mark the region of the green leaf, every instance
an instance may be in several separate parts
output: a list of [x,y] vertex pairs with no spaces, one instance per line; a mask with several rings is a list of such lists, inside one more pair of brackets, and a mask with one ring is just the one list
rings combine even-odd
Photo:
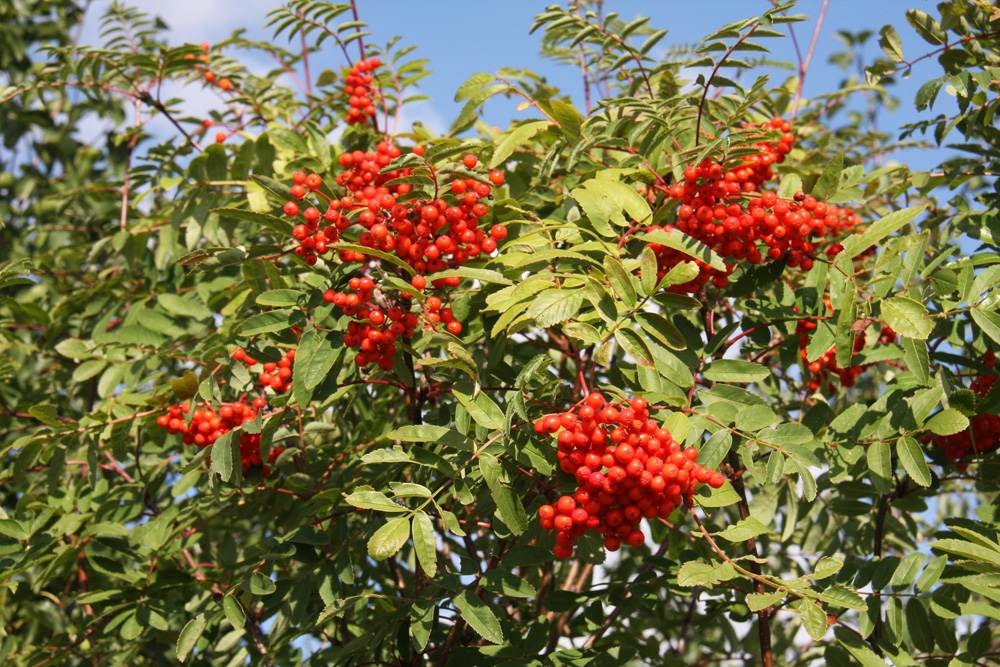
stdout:
[[936,584],[948,562],[948,556],[941,555],[936,557],[929,562],[920,576],[916,581],[914,589],[916,593],[921,594],[928,592]]
[[304,153],[308,152],[308,147],[305,140],[299,133],[284,127],[275,123],[270,123],[267,130],[267,134],[273,145],[279,149],[300,153]]
[[93,359],[84,362],[73,371],[72,378],[73,382],[78,383],[84,382],[102,372],[107,365],[107,361],[100,359]]
[[853,235],[844,241],[844,250],[838,255],[836,259],[852,259],[870,247],[878,244],[884,239],[908,224],[924,210],[927,206],[921,205],[896,211],[878,220],[862,233]]
[[410,520],[405,516],[391,519],[374,533],[368,543],[368,555],[376,561],[381,561],[394,555],[408,540],[410,536]]
[[264,312],[250,317],[241,324],[239,328],[239,335],[243,337],[249,337],[258,335],[264,333],[274,332],[283,330],[291,326],[291,318],[296,311],[289,309],[281,309]]
[[820,605],[813,601],[809,600],[802,600],[799,605],[802,618],[803,626],[814,641],[820,641],[826,633],[827,629],[827,617]]
[[473,451],[473,443],[468,437],[454,430],[444,427],[424,424],[422,425],[407,425],[389,432],[385,437],[391,440],[399,440],[403,442],[433,442],[450,446],[465,451]]
[[879,657],[861,637],[854,631],[842,626],[838,626],[834,628],[835,635],[840,645],[844,647],[858,662],[863,667],[888,667],[887,663]]
[[642,312],[636,312],[635,318],[644,333],[648,334],[668,347],[677,350],[684,350],[687,346],[686,340],[674,324],[660,313]]
[[[716,469],[720,463],[728,454],[731,448],[733,440],[731,433],[726,429],[720,429],[708,439],[708,440],[700,449],[697,460],[698,464],[709,469]],[[675,439],[684,440],[674,435]]]
[[613,292],[629,309],[635,308],[637,295],[629,275],[625,270],[620,260],[610,255],[605,256],[603,264],[605,272]]
[[38,404],[27,409],[29,413],[38,420],[47,425],[52,426],[65,426],[59,419],[56,407],[50,404]]
[[931,377],[930,372],[928,349],[925,341],[919,339],[904,337],[901,341],[904,353],[903,360],[905,365],[914,375],[920,383],[927,384]]
[[785,447],[791,445],[801,445],[811,442],[815,437],[808,427],[797,423],[783,423],[774,428],[762,431],[757,435],[760,441],[776,445],[779,447]]
[[531,598],[537,595],[537,590],[528,582],[511,572],[499,568],[487,571],[480,581],[484,588],[498,595],[521,598]]
[[723,486],[717,489],[711,487],[707,485],[700,485],[695,495],[695,498],[700,506],[713,508],[716,507],[723,507],[735,504],[740,501],[740,498],[728,480]]
[[761,364],[739,360],[726,359],[714,360],[704,368],[703,374],[705,379],[713,382],[736,383],[748,383],[759,382],[770,376],[771,371]]
[[829,160],[816,184],[811,191],[812,196],[821,201],[825,201],[838,190],[844,161],[843,150]]
[[742,542],[767,533],[771,532],[764,524],[751,516],[744,519],[718,533],[718,536],[735,543]]
[[983,546],[962,540],[949,538],[935,541],[928,545],[933,549],[950,553],[968,559],[975,561],[990,563],[996,565],[1000,565],[1000,546],[996,549],[989,549]]
[[642,253],[640,263],[640,284],[643,295],[649,295],[657,288],[657,280],[658,264],[655,253],[647,246]]
[[746,595],[746,603],[751,612],[755,612],[772,607],[787,596],[781,591],[769,593],[755,593]]
[[299,290],[283,289],[277,289],[264,292],[260,294],[255,298],[258,305],[273,307],[292,307],[300,304],[300,301],[304,295]]
[[369,486],[360,486],[353,492],[344,498],[349,504],[362,509],[368,509],[389,512],[403,512],[407,509],[397,504],[383,493],[375,490]]
[[27,540],[29,535],[26,529],[17,521],[10,519],[0,519],[0,533],[19,541]]
[[[429,282],[442,278],[451,277],[457,277],[480,281],[482,283],[489,283],[507,285],[514,285],[513,281],[504,276],[503,274],[497,271],[490,270],[465,266],[461,266],[456,268],[436,272],[427,276]],[[414,289],[413,293],[417,293]]]
[[425,574],[432,579],[437,575],[437,551],[434,528],[430,518],[423,510],[418,510],[413,516],[412,531],[416,555],[419,562]]
[[[683,285],[693,280],[699,275],[700,271],[697,263],[693,261],[681,261],[674,265],[658,284],[664,288],[676,285]],[[658,302],[667,307],[685,309],[698,309],[702,305],[700,301],[691,296],[669,292],[662,292],[655,297]]]
[[309,325],[302,333],[293,364],[292,387],[296,402],[301,406],[306,406],[312,398],[313,391],[329,374],[344,350],[343,339],[338,335],[335,342]]
[[922,304],[906,297],[894,297],[881,303],[881,314],[886,323],[899,334],[904,337],[926,340],[933,328],[933,322],[930,318],[926,307]]
[[157,302],[166,310],[176,315],[198,319],[209,319],[212,315],[212,311],[200,303],[184,298],[179,295],[170,293],[166,293],[157,295]]
[[276,590],[276,584],[270,577],[263,573],[259,572],[252,573],[248,581],[248,587],[250,592],[255,595],[268,595],[273,594]]
[[205,629],[207,624],[207,620],[204,613],[200,613],[186,624],[180,633],[177,640],[176,647],[176,656],[180,662],[184,662],[190,654],[200,638]]
[[528,519],[520,499],[514,491],[501,480],[502,468],[498,460],[495,456],[483,453],[479,458],[479,466],[488,487],[497,506],[498,514],[506,526],[516,535],[521,534],[527,527]]
[[455,93],[454,102],[459,102],[468,99],[485,86],[496,80],[494,75],[486,73],[478,73],[473,75],[462,84]]
[[640,239],[649,243],[654,243],[671,248],[691,257],[699,260],[719,271],[726,271],[726,265],[721,257],[706,245],[677,229],[668,230],[656,230],[635,235]]
[[422,651],[426,646],[429,640],[431,632],[435,623],[435,613],[436,606],[430,602],[425,605],[416,602],[411,608],[409,629],[410,635],[413,639],[417,648]]
[[240,455],[238,447],[238,434],[235,439],[231,430],[215,441],[211,448],[211,466],[210,470],[211,474],[218,474],[223,481],[230,481],[233,477],[235,470],[234,461],[238,461]]
[[902,590],[908,587],[917,577],[927,558],[924,554],[915,552],[909,554],[903,558],[892,578],[890,584],[895,590]]
[[543,120],[538,120],[523,123],[501,137],[496,144],[493,155],[489,164],[489,169],[494,169],[506,162],[518,147],[540,132],[547,129],[552,125],[551,121]]
[[500,624],[492,610],[482,600],[467,589],[463,589],[453,600],[455,608],[468,625],[485,639],[494,644],[502,644],[504,639]]
[[593,326],[582,322],[567,322],[561,327],[564,333],[587,346],[599,344],[603,338],[600,331]]
[[820,594],[820,598],[823,602],[844,608],[859,611],[864,611],[867,607],[865,601],[859,594],[843,585],[838,584],[824,591]]
[[736,415],[735,420],[735,424],[737,428],[747,431],[757,431],[771,425],[778,418],[772,409],[766,406],[754,405],[740,410]]
[[719,563],[715,562],[690,561],[682,564],[678,571],[678,585],[686,587],[702,586],[708,584],[713,584],[733,579],[739,576],[734,567],[728,562]]
[[979,307],[970,309],[970,313],[974,321],[982,330],[989,337],[998,344],[1000,344],[1000,313],[993,311],[989,311]]
[[934,638],[926,609],[920,599],[912,597],[906,603],[905,610],[906,624],[912,641],[917,650],[927,654],[934,650]]
[[223,597],[223,608],[227,619],[234,628],[240,629],[244,628],[246,620],[245,612],[239,602],[233,594],[228,594]]
[[917,31],[924,40],[933,45],[942,45],[947,43],[947,33],[937,21],[925,12],[914,9],[910,9],[906,11],[906,17],[911,26]]
[[879,32],[880,37],[879,44],[883,51],[891,62],[898,63],[905,62],[902,49],[902,44],[896,29],[891,25],[884,25]]
[[[249,211],[232,208],[217,208],[210,211],[221,216],[256,224],[276,232],[285,237],[291,237],[292,233],[293,225],[287,221],[278,217],[261,212]],[[269,210],[270,206],[266,204],[264,210]],[[259,176],[254,176],[255,180],[261,179]]]
[[394,253],[389,253],[364,246],[359,244],[346,242],[339,242],[332,244],[328,244],[328,247],[336,251],[343,250],[350,250],[364,255],[370,257],[375,257],[381,259],[394,265],[411,275],[415,275],[416,271],[412,266],[404,261]]
[[539,327],[548,328],[574,317],[580,309],[584,295],[581,289],[547,289],[534,297],[527,309],[527,315],[533,318]]
[[923,451],[919,443],[913,437],[903,437],[896,441],[896,454],[905,471],[914,482],[921,486],[926,487],[930,486],[932,479]]
[[623,351],[629,355],[641,366],[648,368],[654,368],[655,364],[653,356],[647,344],[637,333],[630,329],[622,327],[615,331],[615,339],[621,347]]
[[498,431],[502,429],[505,420],[503,411],[499,407],[489,396],[482,392],[473,400],[470,396],[454,389],[452,394],[465,408],[476,423],[491,431]]
[[564,135],[571,140],[577,140],[580,136],[581,127],[585,119],[581,114],[573,105],[558,99],[551,99],[544,102],[544,106],[548,109],[550,115],[558,124]]
[[924,428],[937,435],[951,435],[966,430],[969,425],[969,420],[966,416],[956,409],[952,408],[948,408],[939,412],[932,417],[924,424]]
[[892,477],[891,450],[889,444],[883,441],[879,441],[869,445],[866,456],[868,467],[872,475],[872,479],[878,489],[883,493],[888,493],[891,489]]

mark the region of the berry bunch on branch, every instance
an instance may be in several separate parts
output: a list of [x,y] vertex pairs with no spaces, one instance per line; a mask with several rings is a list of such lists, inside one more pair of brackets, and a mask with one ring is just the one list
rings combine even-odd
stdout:
[[345,120],[348,125],[363,124],[376,115],[374,95],[376,99],[380,98],[380,94],[377,89],[377,80],[373,74],[382,64],[380,58],[376,57],[360,61],[346,70],[344,92],[348,97],[348,110]]
[[[836,347],[832,346],[811,363],[808,357],[808,349],[811,333],[818,327],[814,320],[798,320],[795,333],[799,338],[799,354],[803,367],[808,369],[810,375],[807,384],[809,390],[815,392],[825,386],[831,392],[835,392],[836,388],[830,381],[832,377],[838,377],[841,385],[845,387],[853,387],[858,377],[873,364],[855,365],[841,368],[836,361]],[[898,334],[887,325],[884,325],[879,333],[877,344],[894,344],[898,342]],[[862,351],[866,345],[865,336],[855,336],[852,351],[852,356]],[[827,299],[827,306],[831,313],[832,309]]]
[[[216,408],[207,403],[197,407],[188,402],[182,404],[169,406],[166,413],[157,417],[156,422],[159,427],[166,429],[169,434],[182,434],[182,443],[189,445],[194,445],[202,449],[210,446],[231,431],[257,418],[266,405],[265,399],[259,397],[250,402],[242,400],[230,403],[222,403]],[[243,475],[246,476],[253,466],[263,466],[263,474],[266,478],[270,473],[269,466],[264,465],[260,450],[261,435],[242,432],[239,436],[239,450]],[[274,447],[268,455],[268,463],[272,463],[284,452],[284,447]],[[211,466],[211,457],[207,457],[205,467]],[[191,414],[190,421],[185,417]]]
[[[762,136],[753,146],[760,152],[724,163],[707,160],[684,169],[683,181],[664,188],[670,198],[679,202],[676,225],[668,225],[701,242],[728,260],[724,271],[698,260],[699,274],[689,282],[668,287],[669,291],[696,293],[702,290],[711,282],[717,288],[724,288],[738,260],[754,266],[765,261],[785,261],[788,266],[810,271],[825,236],[833,239],[855,228],[861,219],[846,209],[829,205],[799,191],[789,200],[763,187],[775,178],[772,166],[783,162],[796,140],[790,122],[776,118],[761,126],[744,125],[744,136],[754,137],[753,131],[781,133],[778,142]],[[673,248],[653,242],[650,247],[656,254],[660,279],[681,261],[689,261],[691,257]],[[831,244],[823,251],[832,257],[843,248],[837,244]],[[654,225],[651,232],[663,228]]]
[[543,505],[539,511],[541,527],[556,531],[555,555],[562,559],[571,557],[576,539],[591,530],[604,536],[604,547],[612,552],[618,550],[623,540],[634,548],[643,545],[645,538],[638,526],[643,518],[668,519],[675,510],[689,504],[699,484],[706,483],[717,489],[725,483],[723,474],[696,464],[698,450],[693,447],[683,448],[668,431],[652,419],[645,399],[638,397],[610,405],[601,393],[591,393],[575,411],[547,415],[534,422],[535,433],[556,435],[558,460],[561,470],[574,476],[577,488],[573,495],[564,495],[553,505]]
[[[954,434],[923,438],[925,443],[930,442],[935,447],[941,449],[947,458],[961,470],[967,469],[968,460],[976,454],[994,450],[1000,442],[1000,416],[988,413],[982,413],[971,417],[968,428]],[[983,373],[976,376],[969,387],[977,397],[984,398],[996,385],[996,376],[992,373]],[[994,350],[989,350],[983,358],[983,363],[991,369],[996,368],[996,358]]]
[[[336,177],[336,186],[347,191],[340,199],[326,194],[320,175],[297,172],[293,175],[292,199],[282,207],[286,216],[305,220],[293,227],[292,234],[299,243],[295,251],[309,266],[336,247],[341,263],[361,265],[361,272],[350,279],[346,290],[328,289],[323,298],[354,318],[344,339],[350,347],[361,347],[354,361],[361,369],[373,363],[387,371],[392,369],[397,337],[410,337],[421,323],[430,330],[442,323],[450,334],[461,335],[463,328],[449,306],[448,289],[457,287],[462,279],[454,274],[434,279],[432,274],[487,259],[506,236],[506,228],[498,223],[486,232],[481,221],[488,214],[493,188],[504,184],[504,174],[495,170],[482,179],[454,179],[445,195],[434,199],[408,198],[412,191],[410,183],[396,181],[412,175],[415,168],[386,169],[403,151],[385,142],[378,142],[375,152],[354,151],[342,154],[337,162],[345,169]],[[391,288],[384,283],[384,276],[402,277],[409,274],[412,290]],[[322,198],[325,212],[312,205],[302,208],[308,196]],[[476,168],[478,161],[474,155],[465,155],[462,163],[468,171]],[[412,308],[414,296],[421,296],[421,309],[415,313]],[[428,285],[427,276],[431,276],[430,286],[441,294],[424,295]],[[400,261],[388,261],[381,253],[393,255]],[[412,152],[419,157],[425,151],[418,146]],[[320,229],[320,219],[330,226]]]

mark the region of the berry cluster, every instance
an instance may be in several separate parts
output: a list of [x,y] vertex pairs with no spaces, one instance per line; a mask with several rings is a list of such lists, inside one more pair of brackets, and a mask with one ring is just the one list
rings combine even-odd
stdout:
[[[789,201],[781,198],[774,192],[762,190],[762,186],[774,177],[771,165],[783,162],[795,141],[790,124],[778,117],[763,126],[745,128],[781,132],[780,141],[762,140],[753,145],[762,151],[728,166],[708,160],[685,168],[683,181],[666,188],[669,198],[679,201],[677,229],[709,246],[724,258],[758,264],[765,260],[783,260],[791,267],[812,268],[819,238],[825,236],[835,237],[857,225],[861,220],[846,209],[830,206],[800,192]],[[687,283],[670,287],[674,292],[700,292],[711,281],[718,288],[724,288],[735,265],[727,261],[725,271],[714,269],[698,260],[699,275]],[[658,244],[650,244],[658,258],[658,273],[661,278],[680,261],[690,261],[690,257],[674,249]],[[831,255],[841,251],[842,247],[832,246],[826,251]]]
[[[391,195],[395,197],[408,195],[412,187],[406,183],[398,184],[389,182],[412,174],[412,169],[392,170],[384,173],[380,172],[403,153],[401,149],[386,142],[378,142],[375,152],[358,150],[342,154],[337,161],[345,169],[336,178],[336,183],[348,191],[350,200],[342,203],[346,212],[351,210],[367,208],[373,201],[378,202],[383,195]],[[417,146],[412,149],[413,154],[420,156],[425,152],[424,146]]]
[[699,483],[706,483],[717,489],[726,481],[722,474],[695,464],[698,452],[693,446],[685,449],[651,418],[646,401],[640,397],[611,406],[600,393],[591,393],[575,412],[547,415],[534,422],[535,433],[557,434],[557,454],[562,470],[574,476],[578,487],[574,494],[561,496],[555,505],[543,505],[539,511],[541,527],[557,531],[554,553],[559,559],[572,556],[574,540],[591,530],[604,535],[604,547],[611,551],[618,550],[623,539],[634,548],[644,543],[644,534],[637,528],[643,518],[661,517],[665,519],[693,495]]
[[[192,413],[190,403],[169,406],[166,414],[158,416],[155,423],[172,434],[182,433],[182,440],[185,444],[197,446],[202,449],[211,445],[230,431],[256,418],[266,403],[263,398],[258,397],[250,403],[242,401],[221,404],[217,410],[207,404],[201,408],[195,408]],[[244,476],[248,474],[251,467],[263,465],[260,449],[261,434],[241,433],[239,441],[240,457]],[[275,447],[269,454],[268,463],[273,463],[284,450],[284,447]],[[265,465],[262,472],[265,477],[269,475],[271,469]],[[191,415],[190,424],[185,417],[187,413]],[[210,457],[206,461],[206,467],[211,464]]]
[[345,94],[349,96],[349,108],[345,123],[350,125],[363,124],[376,113],[373,101],[371,97],[375,80],[372,73],[381,65],[381,60],[377,57],[366,60],[362,60],[348,69],[345,78]]
[[[401,154],[401,150],[384,142],[379,142],[376,153],[359,151],[343,154],[338,162],[347,169],[337,177],[338,185],[345,187],[350,194],[340,199],[332,198],[320,190],[324,182],[318,174],[293,173],[292,199],[284,204],[283,211],[286,216],[294,219],[301,215],[304,222],[294,225],[292,235],[300,244],[294,251],[310,266],[329,251],[329,246],[340,240],[340,234],[355,223],[347,216],[352,210],[368,207],[369,201],[385,195],[398,196],[410,193],[409,184],[385,185],[389,180],[410,175],[411,169],[396,170],[382,174],[378,172]],[[363,262],[368,259],[364,254],[342,249],[340,259],[346,262]],[[311,195],[324,199],[320,205],[325,209],[324,213],[307,201],[299,202]],[[329,225],[320,230],[321,219]]]
[[[425,275],[476,261],[495,251],[498,242],[507,237],[506,227],[496,223],[488,233],[480,228],[480,220],[488,214],[488,205],[480,200],[492,198],[492,188],[504,184],[504,174],[493,170],[482,182],[472,178],[453,180],[449,192],[457,201],[415,199],[411,201],[400,200],[411,192],[410,185],[388,182],[411,173],[411,168],[380,173],[402,151],[382,141],[374,153],[358,151],[343,154],[338,161],[345,169],[335,180],[351,194],[337,200],[320,191],[323,181],[318,175],[293,174],[292,198],[302,200],[311,192],[327,200],[324,215],[313,205],[302,210],[296,200],[285,203],[283,212],[290,217],[302,216],[306,222],[293,226],[293,237],[301,243],[295,251],[310,265],[356,223],[363,228],[356,242],[364,247],[396,255],[416,270],[410,284],[418,291],[425,291],[428,282]],[[410,337],[422,317],[410,312],[411,293],[379,290],[375,279],[362,273],[349,281],[349,291],[326,290],[323,297],[355,319],[345,339],[351,347],[361,347],[355,362],[362,368],[373,362],[385,371],[391,369],[397,336]],[[442,298],[433,294],[422,301],[423,321],[428,329],[442,323],[451,334],[461,334],[462,325]],[[372,260],[367,253],[342,248],[338,254],[341,262],[361,264],[366,270]],[[460,277],[453,276],[433,280],[432,286],[440,291],[460,285]],[[476,156],[466,155],[462,162],[467,169],[474,169],[478,163]],[[320,230],[320,217],[332,225]],[[420,156],[424,151],[418,146],[413,152]]]
[[[295,349],[286,350],[278,362],[264,362],[259,377],[259,384],[264,388],[270,387],[275,393],[282,394],[290,390],[292,386],[293,363],[295,356]],[[249,367],[257,365],[257,360],[248,356],[243,348],[236,348],[232,353],[233,358],[237,361],[244,363]]]
[[348,285],[350,292],[327,290],[322,297],[342,310],[345,314],[356,319],[349,323],[344,339],[345,345],[352,348],[361,348],[355,358],[356,365],[363,368],[375,362],[383,371],[391,371],[396,350],[395,342],[398,337],[411,337],[419,322],[418,316],[411,312],[405,312],[399,307],[393,306],[383,310],[376,304],[372,305],[375,298],[375,283],[369,276],[350,278]]
[[[932,442],[934,446],[941,449],[951,462],[957,463],[960,470],[966,470],[967,464],[963,461],[975,453],[989,451],[997,447],[1000,437],[1000,416],[984,413],[972,417],[968,428],[958,433],[945,436],[925,437],[924,442]],[[978,397],[985,397],[996,383],[996,376],[991,373],[985,373],[976,377],[969,387]],[[983,363],[991,368],[997,367],[995,353],[991,350],[984,355]]]
[[[820,357],[811,363],[808,360],[807,349],[809,341],[809,335],[817,326],[816,322],[809,320],[799,320],[796,329],[796,333],[799,337],[800,356],[803,367],[807,367],[811,375],[807,383],[808,389],[813,392],[817,391],[834,375],[839,377],[840,384],[845,387],[853,387],[857,379],[869,365],[851,366],[844,368],[840,368],[836,361],[836,349],[834,345]],[[899,341],[897,335],[888,325],[883,325],[877,343],[882,344],[893,344]],[[858,353],[865,348],[865,337],[856,335],[853,346],[852,356]],[[835,388],[831,383],[826,385],[830,392],[835,392]]]

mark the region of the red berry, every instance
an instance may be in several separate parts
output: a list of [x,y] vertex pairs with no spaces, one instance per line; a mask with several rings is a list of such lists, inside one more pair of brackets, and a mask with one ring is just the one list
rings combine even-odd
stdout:
[[463,163],[467,168],[471,169],[475,168],[478,162],[476,156],[470,154],[463,157]]
[[499,186],[503,184],[505,179],[504,174],[499,171],[493,171],[489,174],[488,178],[494,186]]

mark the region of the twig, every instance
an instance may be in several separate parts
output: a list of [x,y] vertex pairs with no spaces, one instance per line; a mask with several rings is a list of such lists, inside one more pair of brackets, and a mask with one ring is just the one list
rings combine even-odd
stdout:
[[[817,21],[808,52],[804,61],[799,57],[799,79],[792,107],[791,118],[794,120],[796,116],[802,91],[804,86],[804,81],[810,65],[828,6],[829,0],[824,0],[817,17]],[[795,36],[792,28],[792,24],[789,24],[789,29],[793,42],[795,42]],[[798,45],[796,41],[796,50],[798,55]]]
[[[759,641],[761,650],[761,659],[764,667],[770,667],[774,666],[771,644],[770,613],[770,607],[765,607],[757,612]],[[742,477],[732,473],[739,467],[739,462],[736,452],[731,450],[728,456],[730,469],[729,475],[732,479],[732,484],[740,498],[738,505],[741,519],[746,520],[750,516],[745,487]],[[746,541],[746,550],[751,557],[749,565],[751,572],[758,577],[762,577],[762,571],[758,561],[759,555],[755,538],[751,538]],[[755,579],[755,590],[757,594],[762,595],[766,593],[764,583],[759,579]]]

